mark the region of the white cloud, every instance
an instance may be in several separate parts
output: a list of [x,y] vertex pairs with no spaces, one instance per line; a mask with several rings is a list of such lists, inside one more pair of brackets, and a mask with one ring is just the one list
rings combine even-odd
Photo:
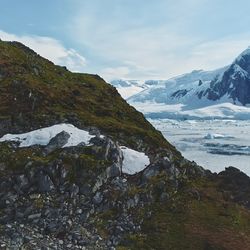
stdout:
[[190,58],[187,62],[191,64],[195,64],[200,63],[204,68],[208,69],[212,69],[223,66],[227,65],[233,62],[234,59],[250,45],[250,35],[243,35],[245,36],[229,37],[217,40],[205,42],[198,45],[194,47],[190,53]]
[[18,41],[24,44],[32,49],[42,56],[59,65],[66,66],[70,70],[76,72],[82,72],[86,64],[86,59],[75,50],[71,49],[65,48],[61,42],[55,39],[49,37],[35,36],[18,36],[14,34],[7,33],[0,30],[0,37],[2,40],[13,41]]
[[[238,33],[230,32],[235,36],[227,37],[217,30],[216,36],[214,32],[205,32],[201,25],[207,17],[202,14],[206,13],[207,5],[211,7],[209,0],[197,0],[159,1],[150,5],[146,1],[144,5],[137,2],[133,5],[133,11],[121,1],[112,5],[112,12],[107,12],[110,1],[100,4],[100,2],[94,0],[90,2],[76,13],[74,18],[68,28],[71,36],[81,45],[91,49],[91,53],[97,55],[102,59],[97,68],[100,69],[97,73],[107,79],[116,78],[119,73],[121,78],[144,79],[164,79],[197,69],[210,70],[230,64],[234,58],[246,48],[250,42],[250,34],[243,35]],[[217,27],[210,27],[214,30]],[[158,8],[153,8],[158,5]]]
[[128,67],[122,66],[120,67],[112,67],[104,68],[100,73],[107,81],[115,79],[123,78],[124,79],[128,78],[129,76],[130,71]]

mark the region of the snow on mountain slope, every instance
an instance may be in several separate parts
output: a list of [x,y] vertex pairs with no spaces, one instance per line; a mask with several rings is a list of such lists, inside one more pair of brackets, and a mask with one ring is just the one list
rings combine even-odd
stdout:
[[156,85],[137,94],[127,99],[131,104],[139,102],[144,102],[146,101],[158,103],[172,104],[176,104],[181,103],[193,108],[198,106],[199,107],[208,105],[210,102],[210,100],[202,100],[203,103],[201,103],[200,98],[201,98],[200,94],[208,88],[210,83],[216,76],[218,77],[228,68],[226,67],[212,71],[195,70],[190,73],[175,77],[165,81],[160,84]]
[[122,97],[125,99],[126,99],[134,95],[139,93],[144,90],[147,89],[147,85],[143,84],[145,83],[138,80],[127,80],[117,79],[111,81],[110,84],[114,86]]
[[160,83],[164,81],[158,80],[148,80],[144,81],[138,80],[129,80],[115,79],[117,80],[113,80],[109,83],[112,85],[117,89],[121,96],[125,99],[127,99],[143,91],[152,87],[152,86],[160,84]]
[[187,119],[202,118],[207,119],[212,118],[225,119],[226,117],[232,119],[250,119],[249,113],[250,99],[250,46],[236,58],[231,65],[214,71],[196,71],[173,78],[166,81],[162,84],[156,85],[128,98],[128,102],[139,110],[145,113],[147,117],[156,118],[175,118],[179,117]]
[[197,70],[166,80],[154,80],[142,82],[134,81],[124,81],[120,80],[113,83],[130,104],[151,118],[166,118],[181,117],[186,119],[201,118],[206,119],[210,117],[215,117],[223,120],[227,117],[231,119],[249,119],[249,109],[244,107],[250,107],[250,46],[236,58],[231,65],[216,70],[210,71]]
[[250,104],[250,47],[242,52],[224,73],[221,77],[215,79],[211,82],[210,87],[208,90],[201,95],[206,97],[210,100],[217,101],[224,97],[224,96],[228,96],[232,103],[246,106],[246,105]]
[[146,88],[134,86],[128,86],[130,87],[125,87],[117,88],[118,91],[121,96],[125,99],[127,99],[132,96],[139,93],[145,89]]

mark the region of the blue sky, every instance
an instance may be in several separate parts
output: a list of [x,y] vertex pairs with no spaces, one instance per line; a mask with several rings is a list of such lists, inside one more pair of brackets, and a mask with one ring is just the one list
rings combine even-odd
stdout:
[[23,1],[15,0],[1,1],[0,30],[0,39],[5,40],[19,40],[32,48],[42,55],[56,63],[65,65],[70,69],[74,71],[86,72],[99,74],[107,80],[114,78],[141,79],[164,79],[196,69],[210,70],[227,65],[240,53],[250,45],[250,17],[249,13],[250,2],[246,0],[233,1],[229,0],[123,0],[45,0],[41,1],[27,0]]

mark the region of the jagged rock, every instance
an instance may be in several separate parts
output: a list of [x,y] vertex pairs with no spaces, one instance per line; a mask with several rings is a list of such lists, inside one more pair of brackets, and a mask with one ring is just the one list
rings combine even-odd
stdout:
[[114,163],[114,164],[106,169],[106,172],[107,178],[113,178],[121,175],[121,167],[118,163]]
[[42,172],[39,172],[41,173],[37,176],[38,182],[38,191],[41,192],[49,192],[53,190],[54,189],[54,185],[52,181],[48,175],[46,175]]
[[159,167],[157,167],[153,165],[149,165],[143,172],[142,174],[142,178],[144,181],[149,179],[154,176],[158,175],[160,172]]
[[118,165],[120,169],[121,168],[122,160],[122,152],[120,148],[118,143],[113,141],[109,138],[105,137],[103,138],[99,137],[95,137],[91,139],[90,142],[99,147],[102,147],[104,152],[103,159],[113,161],[111,162],[117,163],[117,167]]
[[6,192],[12,188],[13,186],[13,182],[11,178],[6,179],[2,178],[0,178],[0,190],[1,190],[0,192]]
[[92,189],[93,194],[94,193],[98,190],[99,190],[101,186],[105,183],[107,179],[106,172],[105,173],[98,176],[94,186]]
[[71,198],[75,196],[79,193],[79,188],[76,184],[72,184],[70,188],[70,194]]
[[61,132],[56,135],[56,136],[51,139],[49,143],[45,148],[45,152],[48,154],[59,148],[63,147],[68,141],[68,140],[70,137],[69,133],[68,133],[64,131]]
[[16,177],[17,184],[19,189],[24,190],[28,188],[29,184],[29,182],[28,178],[24,175],[20,175]]
[[117,189],[121,191],[121,192],[125,192],[127,190],[128,186],[127,180],[124,178],[119,177],[115,178],[111,181],[113,182],[111,182],[115,189]]
[[96,205],[98,205],[102,202],[103,198],[103,194],[102,196],[101,192],[96,192],[95,196],[93,198],[93,203]]
[[99,129],[95,127],[91,127],[89,128],[89,132],[91,135],[95,135],[97,137],[95,138],[100,138],[101,134]]
[[80,194],[86,195],[86,196],[90,194],[92,191],[92,189],[90,185],[86,184],[82,186],[81,185],[79,192],[80,190]]
[[165,171],[166,172],[172,176],[177,174],[178,170],[178,169],[175,168],[167,157],[163,158],[158,159],[155,163],[154,163],[150,165],[143,171],[142,176],[142,180],[145,181],[149,179],[154,176],[158,175],[161,171]]
[[220,190],[225,190],[222,192],[227,193],[225,192],[230,193],[230,197],[226,197],[245,206],[249,208],[250,208],[250,177],[245,174],[238,169],[237,169],[233,167],[229,167],[217,175],[216,178],[214,176],[213,178],[218,179],[219,185]]
[[61,229],[61,225],[62,227],[61,223],[52,222],[50,223],[49,223],[45,229],[45,232],[48,234],[55,233],[59,233]]
[[6,170],[6,164],[4,163],[0,163],[0,172]]
[[41,213],[36,213],[38,214],[32,214],[28,216],[28,219],[31,220],[35,220],[40,218],[41,217]]
[[140,199],[139,195],[137,193],[134,197],[129,199],[126,204],[128,209],[136,207],[139,203]]
[[160,196],[160,201],[163,202],[167,201],[169,198],[169,194],[165,192],[163,192]]

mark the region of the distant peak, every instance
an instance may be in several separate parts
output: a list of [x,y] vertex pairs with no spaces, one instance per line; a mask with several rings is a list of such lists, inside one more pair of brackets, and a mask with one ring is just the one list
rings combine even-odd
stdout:
[[248,56],[249,55],[250,57],[250,46],[248,46],[247,49],[246,49],[236,58],[235,62],[237,62],[241,60],[244,56]]
[[241,55],[250,54],[250,46],[248,46],[247,49],[244,50],[241,54]]
[[197,73],[205,71],[202,69],[197,69],[199,70],[194,70],[190,73]]

